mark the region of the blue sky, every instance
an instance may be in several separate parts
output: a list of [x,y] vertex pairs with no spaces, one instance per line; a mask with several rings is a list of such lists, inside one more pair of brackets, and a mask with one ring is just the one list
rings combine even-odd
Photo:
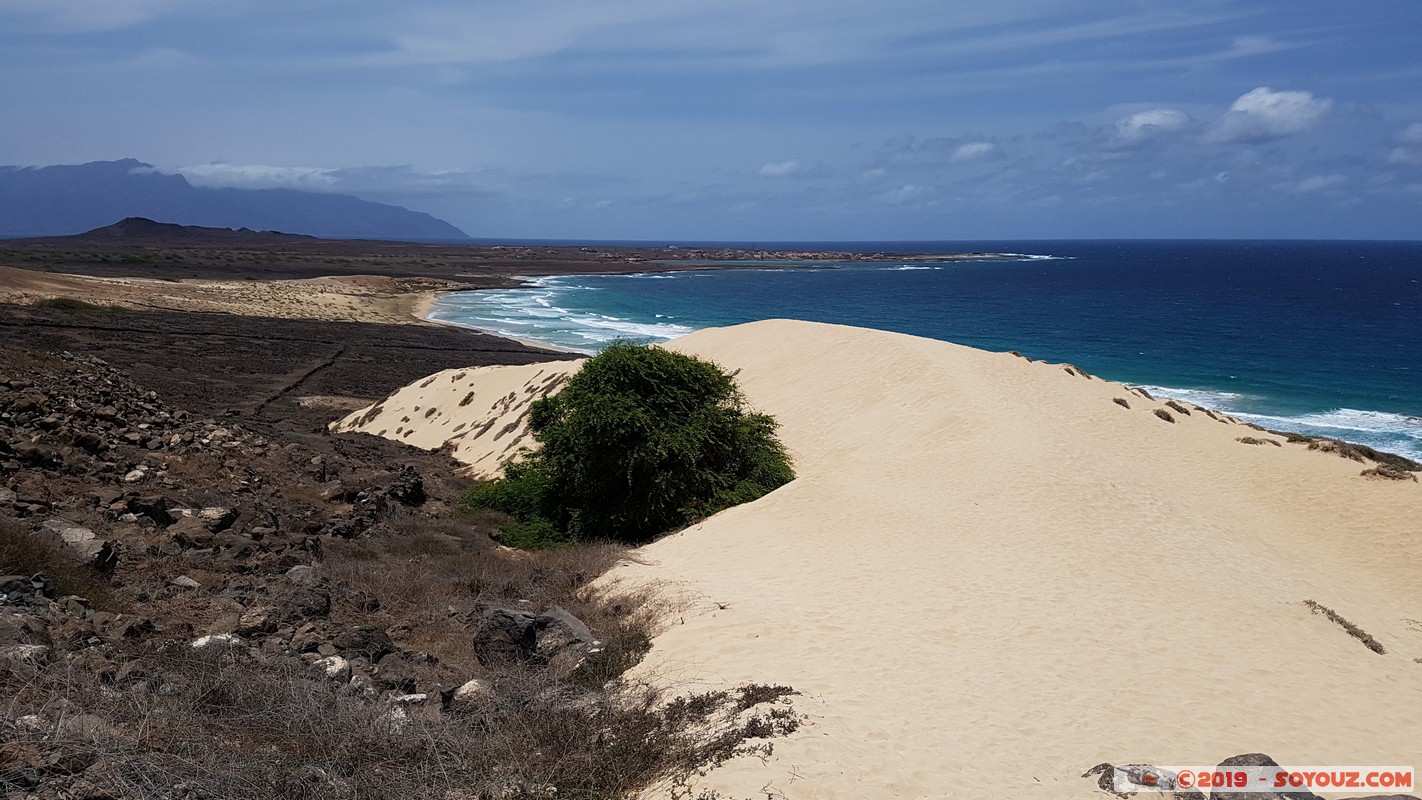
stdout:
[[369,0],[0,0],[0,164],[37,165],[135,157],[204,185],[301,188],[349,193],[435,213],[476,236],[629,239],[929,239],[1168,237],[1422,238],[1422,4],[1419,0],[1206,2],[1195,0],[936,0],[538,0],[373,2]]

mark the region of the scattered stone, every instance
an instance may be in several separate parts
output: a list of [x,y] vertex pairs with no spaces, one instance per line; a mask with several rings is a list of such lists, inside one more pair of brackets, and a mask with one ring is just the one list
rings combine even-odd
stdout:
[[280,617],[276,609],[269,606],[259,606],[247,610],[240,615],[235,633],[239,635],[246,636],[271,633],[278,627]]
[[352,675],[352,668],[350,663],[346,658],[336,655],[332,655],[320,659],[313,663],[313,667],[320,671],[327,677],[340,682],[350,682]]
[[242,642],[241,637],[230,633],[219,633],[201,636],[191,642],[191,647],[195,649],[200,649],[214,645],[236,645]]
[[214,543],[213,535],[201,519],[196,517],[185,517],[180,519],[167,528],[166,533],[175,543],[183,547],[194,548],[201,548],[212,547]]
[[0,647],[0,664],[8,665],[12,670],[24,667],[38,667],[49,661],[51,650],[50,646],[39,644],[19,644]]
[[197,515],[212,533],[218,533],[228,529],[235,522],[240,513],[235,509],[228,507],[208,507],[200,510]]
[[328,593],[310,588],[300,588],[285,596],[281,605],[279,615],[282,621],[304,620],[325,617],[330,613],[331,601]]
[[447,710],[458,713],[472,711],[486,705],[497,696],[489,682],[475,677],[460,686],[441,694],[442,706]]
[[285,577],[288,582],[300,586],[309,587],[317,585],[318,581],[315,569],[308,565],[298,565],[291,568],[285,573]]
[[364,626],[345,629],[332,638],[331,644],[342,651],[360,654],[373,661],[377,661],[383,656],[395,650],[393,642],[385,631],[376,627]]
[[181,575],[171,580],[171,585],[186,589],[200,589],[201,583],[186,575]]

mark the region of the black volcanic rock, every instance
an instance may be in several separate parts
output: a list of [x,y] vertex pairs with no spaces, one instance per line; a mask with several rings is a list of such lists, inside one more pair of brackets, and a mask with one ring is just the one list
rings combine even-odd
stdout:
[[166,175],[135,159],[42,167],[0,166],[0,236],[47,236],[75,234],[108,225],[118,218],[149,218],[182,225],[284,232],[329,238],[444,240],[468,238],[461,230],[430,215],[397,206],[366,201],[352,196],[281,189],[258,190],[193,187],[182,175]]

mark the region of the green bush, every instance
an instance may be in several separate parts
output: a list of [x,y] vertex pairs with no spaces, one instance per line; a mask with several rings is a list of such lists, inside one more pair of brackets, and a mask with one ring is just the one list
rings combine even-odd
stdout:
[[710,362],[654,347],[617,343],[587,362],[560,393],[533,403],[529,417],[530,430],[542,448],[505,467],[505,477],[467,490],[463,500],[472,508],[504,511],[517,521],[503,529],[505,541],[518,546],[549,546],[579,540],[605,539],[640,543],[734,505],[755,500],[795,477],[785,450],[775,437],[776,422],[768,415],[748,412],[732,377]]

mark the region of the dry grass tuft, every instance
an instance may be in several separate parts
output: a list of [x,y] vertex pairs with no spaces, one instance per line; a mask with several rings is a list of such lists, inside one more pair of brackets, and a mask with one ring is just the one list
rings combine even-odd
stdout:
[[1167,400],[1165,404],[1167,407],[1177,412],[1187,416],[1191,415],[1191,411],[1185,406],[1174,400]]
[[1277,447],[1283,447],[1277,440],[1269,439],[1264,439],[1246,436],[1236,438],[1236,441],[1242,443],[1250,445],[1273,445]]
[[211,645],[198,650],[179,642],[130,654],[139,665],[107,685],[82,669],[55,664],[23,682],[1,677],[0,734],[8,752],[44,754],[43,760],[7,759],[0,767],[0,782],[32,786],[51,777],[47,764],[77,765],[89,781],[123,797],[194,797],[272,800],[297,797],[330,800],[370,797],[628,798],[658,783],[679,784],[696,771],[741,755],[768,755],[773,745],[765,739],[795,732],[801,719],[778,701],[785,693],[754,686],[671,703],[651,686],[620,683],[593,692],[533,675],[499,682],[495,693],[477,707],[457,714],[440,712],[437,703],[403,705],[373,701],[349,686],[325,679],[298,659],[262,654],[242,646]]
[[1350,621],[1340,615],[1335,611],[1310,599],[1302,603],[1315,613],[1319,613],[1340,626],[1352,636],[1360,641],[1370,650],[1381,655],[1387,654],[1385,648],[1372,636]]
[[1417,482],[1419,480],[1414,473],[1381,463],[1377,467],[1363,471],[1359,474],[1364,477]]
[[1130,407],[1129,402],[1123,398],[1117,397],[1113,398],[1113,402],[1121,407],[1129,409]]
[[1155,409],[1153,413],[1159,418],[1167,422],[1174,423],[1175,421],[1174,417],[1167,411],[1163,409]]
[[1285,434],[1290,442],[1307,442],[1308,449],[1333,454],[1362,463],[1372,461],[1398,470],[1413,472],[1422,470],[1422,464],[1397,455],[1376,450],[1368,446],[1338,440]]
[[[63,776],[46,772],[49,762],[80,763],[85,780],[122,797],[195,797],[267,800],[296,797],[330,800],[370,797],[499,798],[616,798],[637,796],[654,786],[682,787],[693,774],[741,755],[769,756],[773,738],[794,733],[802,719],[785,700],[796,692],[786,686],[752,686],[675,698],[676,688],[625,679],[624,671],[639,661],[672,605],[655,587],[628,588],[595,580],[628,553],[621,546],[591,545],[532,553],[508,550],[487,540],[488,519],[432,520],[407,511],[377,525],[360,539],[327,541],[316,574],[334,588],[330,622],[401,630],[402,647],[427,653],[458,679],[483,678],[492,690],[483,698],[444,710],[439,694],[405,702],[326,676],[291,651],[238,642],[195,649],[184,640],[124,640],[105,658],[123,669],[98,673],[81,658],[58,658],[22,673],[0,671],[0,785],[34,786]],[[480,666],[473,652],[474,619],[484,606],[541,609],[559,605],[586,623],[606,648],[567,676],[519,664]],[[52,552],[29,539],[6,535],[5,564],[46,567],[55,580],[72,581]],[[8,758],[11,751],[36,754],[38,767]]]
[[542,610],[558,605],[584,622],[606,645],[603,653],[582,672],[586,681],[610,680],[642,658],[662,618],[671,612],[674,601],[651,586],[625,587],[594,581],[629,553],[626,547],[610,544],[591,544],[532,552],[497,546],[487,535],[499,519],[493,514],[474,515],[465,521],[425,519],[410,511],[373,528],[367,536],[347,541],[329,541],[320,571],[334,582],[355,589],[351,596],[376,601],[377,611],[345,610],[368,625],[411,625],[418,639],[413,644],[443,660],[475,664],[470,622],[482,608],[501,606]]
[[109,587],[105,578],[96,570],[80,562],[54,536],[41,532],[33,532],[17,520],[0,516],[0,575],[17,575],[28,576],[42,574],[52,581],[58,595],[76,595],[86,598],[94,609],[105,611],[122,611],[124,604]]

